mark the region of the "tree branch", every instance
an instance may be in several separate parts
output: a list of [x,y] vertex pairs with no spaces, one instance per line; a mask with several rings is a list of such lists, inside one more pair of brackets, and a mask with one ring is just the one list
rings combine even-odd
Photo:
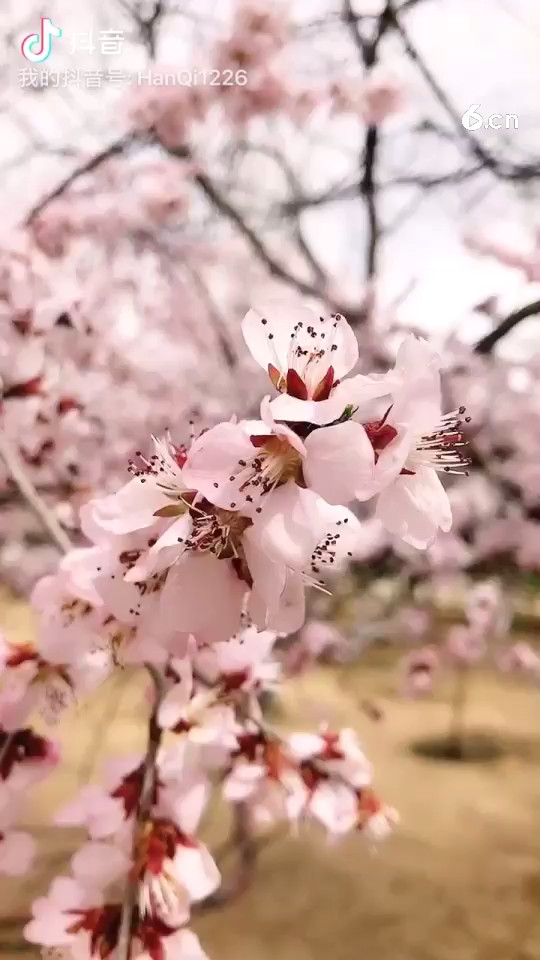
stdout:
[[497,327],[477,342],[474,348],[474,352],[483,355],[488,355],[496,344],[509,332],[523,320],[535,315],[540,314],[540,299],[528,304],[511,313],[499,323]]
[[[143,780],[133,828],[133,845],[134,853],[139,837],[139,831],[149,817],[154,802],[157,771],[156,766],[158,753],[161,742],[162,732],[157,720],[158,712],[165,693],[165,683],[162,675],[152,664],[144,664],[154,684],[154,700],[148,726],[148,737],[145,757],[143,763]],[[137,897],[137,878],[128,878],[122,909],[116,957],[120,960],[129,960],[132,934],[132,926]]]
[[[379,142],[379,130],[377,125],[372,124],[367,127],[362,158],[363,171],[358,187],[358,191],[365,202],[368,228],[367,235],[365,271],[368,282],[375,277],[377,266],[377,250],[380,231],[377,207],[377,183],[375,175]],[[358,18],[353,10],[351,0],[344,0],[343,20],[349,29],[365,69],[369,70],[376,64],[379,46],[381,40],[392,21],[390,1],[388,1],[378,19],[372,39],[367,42],[362,36],[359,29]]]
[[[271,275],[278,278],[304,295],[316,297],[323,297],[323,292],[320,288],[287,270],[281,262],[274,257],[258,234],[246,221],[240,212],[220,191],[213,181],[206,173],[199,171],[193,175],[194,181],[217,210],[230,222],[235,226],[240,234],[247,242],[252,251],[266,267]],[[170,151],[175,155],[177,151]]]
[[440,105],[442,106],[460,138],[467,146],[476,159],[494,174],[504,179],[526,179],[538,177],[540,173],[539,163],[530,163],[509,165],[492,155],[472,133],[463,126],[459,112],[454,106],[430,69],[424,61],[393,5],[392,0],[388,0],[387,9],[393,27],[397,32],[401,39],[406,52],[419,71]]
[[17,453],[3,432],[0,429],[0,457],[4,462],[10,476],[17,487],[22,497],[29,505],[41,522],[61,554],[67,553],[72,547],[70,539],[58,521],[53,513],[39,494],[29,477]]
[[[319,298],[324,297],[324,291],[319,287],[290,272],[269,250],[257,233],[247,222],[244,217],[219,189],[206,172],[198,171],[193,176],[193,180],[217,211],[234,225],[247,242],[251,250],[266,267],[271,274],[305,295]],[[110,157],[122,154],[135,139],[132,134],[126,134],[76,168],[32,208],[26,217],[25,224],[29,226],[50,203],[61,196],[81,177],[95,170]],[[166,148],[157,141],[166,152],[177,159],[188,160],[193,158],[190,150],[186,145],[175,148]],[[336,309],[341,310],[340,306],[336,304]]]
[[28,213],[25,220],[25,225],[29,226],[43,211],[49,204],[63,195],[78,179],[94,171],[109,158],[123,154],[132,141],[131,135],[124,135],[77,167],[68,175],[50,192],[43,197]]

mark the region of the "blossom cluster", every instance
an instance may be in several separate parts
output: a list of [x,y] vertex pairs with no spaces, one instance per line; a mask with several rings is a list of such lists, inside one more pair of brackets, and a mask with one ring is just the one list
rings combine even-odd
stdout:
[[140,454],[131,464],[132,479],[116,493],[82,507],[82,528],[94,546],[76,551],[66,562],[85,590],[88,603],[104,603],[114,620],[113,630],[130,660],[146,660],[147,649],[175,652],[190,633],[204,643],[227,640],[236,633],[246,612],[259,628],[288,633],[300,628],[305,616],[305,584],[321,586],[320,577],[353,555],[354,543],[362,526],[345,504],[376,498],[376,515],[395,535],[420,549],[432,541],[439,529],[448,530],[452,520],[448,498],[438,472],[461,472],[466,464],[460,427],[463,410],[441,416],[438,359],[426,344],[411,336],[399,350],[395,366],[386,376],[346,376],[357,360],[357,341],[343,316],[317,317],[305,307],[288,307],[285,315],[274,304],[262,313],[250,310],[243,323],[244,336],[254,358],[267,369],[278,396],[261,400],[260,419],[224,421],[194,437],[189,447],[155,439],[155,451],[149,458]]
[[[35,769],[43,770],[54,749],[26,728],[29,716],[36,708],[50,722],[75,700],[89,693],[119,664],[144,665],[153,679],[147,755],[119,760],[104,788],[89,785],[59,816],[59,823],[86,825],[90,840],[73,856],[71,876],[56,878],[47,897],[36,900],[26,937],[69,958],[112,957],[128,935],[132,957],[203,956],[187,925],[192,905],[210,896],[219,884],[219,872],[208,851],[195,836],[213,782],[220,782],[224,798],[237,807],[253,831],[280,818],[296,825],[310,819],[335,837],[359,828],[371,840],[386,835],[396,815],[371,790],[372,770],[352,730],[278,734],[266,726],[259,695],[276,684],[281,670],[272,652],[278,638],[303,627],[306,586],[328,591],[328,577],[353,555],[362,525],[346,504],[376,498],[376,514],[391,532],[420,548],[452,523],[448,499],[438,474],[465,469],[460,426],[464,411],[441,415],[439,359],[424,342],[410,336],[400,347],[394,367],[385,374],[349,376],[359,356],[355,335],[343,316],[319,317],[303,306],[276,301],[246,315],[241,328],[252,356],[268,373],[274,392],[261,401],[259,419],[223,421],[184,442],[156,438],[152,455],[138,454],[129,464],[131,479],[113,494],[90,501],[81,508],[81,526],[91,545],[69,550],[55,574],[39,581],[31,599],[40,616],[36,645],[3,645],[0,714],[4,737],[2,777],[9,783],[14,762],[31,755]],[[136,892],[126,918],[125,885]],[[24,842],[6,834],[8,871],[10,844]],[[165,735],[179,738],[170,750],[164,742]]]
[[251,730],[234,721],[231,706],[215,703],[206,709],[216,714],[208,726],[200,725],[202,704],[193,709],[193,726],[181,742],[158,752],[155,779],[143,821],[136,818],[145,779],[143,757],[125,757],[109,762],[103,786],[87,786],[55,816],[58,826],[84,826],[89,838],[71,859],[71,875],[55,878],[47,895],[34,902],[33,915],[25,929],[26,938],[67,958],[115,957],[120,935],[122,908],[119,883],[128,874],[135,887],[135,901],[130,920],[131,958],[204,958],[202,947],[187,926],[193,906],[210,897],[221,882],[220,873],[207,847],[195,836],[210,794],[211,780],[219,772],[224,797],[234,804],[243,804],[258,822],[274,822],[279,816],[297,822],[309,816],[336,836],[356,827],[375,840],[388,833],[396,812],[384,806],[370,788],[371,768],[351,731],[295,734],[279,742],[255,727]]
[[[321,106],[329,123],[332,116],[350,114],[366,125],[380,124],[404,106],[404,81],[394,69],[379,65],[362,72],[349,70],[343,75],[323,77],[316,84],[298,68],[297,27],[282,6],[258,0],[240,0],[233,8],[228,26],[223,36],[205,50],[206,63],[212,62],[214,81],[209,84],[172,85],[155,89],[151,84],[143,84],[135,91],[130,104],[134,128],[137,133],[154,132],[158,140],[168,149],[182,148],[198,126],[203,126],[217,111],[221,122],[245,130],[250,122],[270,117],[284,116],[294,125],[302,127]],[[209,70],[200,70],[196,67],[184,74],[207,75]],[[175,73],[170,65],[161,64],[162,75]],[[228,76],[229,82],[217,83],[218,76]],[[232,77],[240,77],[237,82],[231,82]]]

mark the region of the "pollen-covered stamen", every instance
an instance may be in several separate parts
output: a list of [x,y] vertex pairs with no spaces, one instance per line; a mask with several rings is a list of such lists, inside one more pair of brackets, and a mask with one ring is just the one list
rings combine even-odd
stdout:
[[456,474],[467,473],[466,468],[470,463],[470,459],[462,450],[467,444],[461,431],[462,423],[470,423],[470,417],[463,418],[466,408],[462,406],[458,409],[443,416],[431,433],[421,436],[416,443],[415,447],[409,456],[407,464],[413,471],[415,466],[427,466],[438,471]]
[[[249,504],[255,504],[277,487],[292,479],[302,483],[302,457],[296,448],[291,444],[286,436],[272,434],[252,435],[250,440],[254,450],[253,456],[239,460],[232,470],[228,480],[231,485],[231,500],[229,505],[233,512],[242,498]],[[260,507],[254,508],[260,512]]]
[[77,598],[67,598],[60,603],[60,611],[64,625],[69,627],[76,621],[85,617],[92,612],[93,608],[89,603]]
[[[341,537],[340,531],[329,531],[318,544],[313,552],[311,559],[311,571],[315,574],[321,573],[321,568],[334,566],[338,553],[338,543]],[[336,526],[346,525],[349,519],[345,517],[341,520],[336,521]],[[317,584],[321,588],[323,586]]]
[[[230,500],[227,505],[233,512],[245,504],[253,504],[256,513],[260,513],[262,508],[259,504],[266,495],[289,480],[302,484],[302,456],[285,434],[264,434],[251,436],[250,439],[254,454],[239,460],[231,469],[231,473],[227,480]],[[217,489],[219,485],[217,481],[214,485]]]
[[152,436],[155,452],[149,459],[143,455],[141,451],[136,452],[137,461],[132,460],[128,461],[128,471],[135,477],[139,477],[142,484],[150,477],[157,478],[157,486],[163,490],[164,494],[176,500],[181,499],[186,492],[186,487],[182,478],[182,469],[187,458],[187,449],[186,445],[176,446],[169,437],[162,439]]
[[189,537],[185,539],[184,544],[186,550],[212,552],[220,559],[243,559],[242,542],[242,536],[246,529],[250,526],[252,521],[236,512],[218,508],[203,499],[191,507],[190,512],[193,523]]
[[[298,477],[301,464],[301,457],[298,451],[294,448],[285,436],[251,436],[251,442],[255,448],[259,450],[258,455],[252,458],[251,463],[255,475],[252,482],[254,486],[262,488],[262,492],[268,492],[277,485],[290,479]],[[251,483],[247,481],[240,488],[243,492]]]
[[142,451],[136,451],[136,460],[130,459],[128,462],[128,471],[132,476],[141,478],[143,483],[148,476],[158,476],[158,469],[156,465],[158,458],[157,454],[153,456],[149,459],[143,455]]
[[336,384],[334,370],[332,364],[332,354],[337,351],[336,334],[345,319],[339,314],[332,314],[329,318],[319,317],[319,324],[309,324],[299,321],[293,326],[285,367],[277,354],[274,344],[274,335],[266,318],[261,318],[261,324],[265,328],[267,341],[272,360],[268,365],[269,376],[276,389],[298,399],[321,401],[329,398],[332,389]]
[[[305,387],[306,395],[300,399],[327,399],[334,382],[334,373],[330,357],[339,348],[335,342],[336,333],[343,318],[340,314],[333,314],[330,318],[320,317],[318,325],[304,325],[301,320],[294,326],[288,353],[288,371],[294,371]],[[287,393],[291,392],[287,384]]]

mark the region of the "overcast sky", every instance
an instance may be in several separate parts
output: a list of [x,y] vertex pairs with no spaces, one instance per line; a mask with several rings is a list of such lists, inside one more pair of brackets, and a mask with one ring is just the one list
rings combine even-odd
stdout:
[[[474,302],[494,293],[502,294],[509,309],[540,292],[524,288],[520,274],[465,253],[461,240],[465,228],[490,224],[489,229],[512,230],[524,245],[540,215],[537,185],[504,183],[487,173],[468,182],[426,192],[407,187],[394,188],[380,197],[383,223],[394,226],[383,245],[381,276],[389,297],[414,286],[402,309],[403,318],[441,334],[462,324],[463,337],[473,339],[483,332],[480,318],[471,326],[469,311]],[[412,39],[459,115],[475,103],[482,114],[517,114],[519,129],[479,130],[478,137],[495,154],[516,162],[540,156],[540,3],[536,0],[425,0],[407,14],[406,24]],[[106,84],[102,90],[22,90],[19,72],[26,64],[19,51],[20,39],[38,28],[39,15],[15,0],[2,0],[0,22],[6,54],[2,58],[0,108],[0,168],[3,177],[3,226],[17,222],[35,199],[83,156],[99,148],[122,131],[126,90]],[[133,71],[144,67],[146,56],[139,44],[129,42],[131,24],[121,4],[110,0],[49,0],[46,13],[64,32],[63,42],[56,44],[47,66],[52,71],[69,68]],[[389,124],[383,144],[379,173],[384,182],[396,175],[419,172],[441,174],[460,166],[467,154],[439,137],[414,134],[411,129],[427,118],[450,130],[451,125],[413,64],[406,59],[397,38],[384,48],[383,59],[402,75],[407,97],[405,112]],[[358,274],[359,254],[365,243],[365,216],[360,200],[348,200],[305,215],[304,223],[311,243],[328,267],[353,283]],[[227,0],[176,3],[182,15],[164,20],[158,39],[157,62],[175,63],[180,69],[201,68],[202,38],[224,31],[230,6]],[[358,132],[345,122],[333,126],[325,143],[324,128],[306,142],[291,142],[291,156],[313,188],[339,181],[339,172],[354,163]],[[297,73],[312,74],[349,62],[354,70],[355,52],[332,33],[313,44],[304,33],[295,50]],[[69,51],[68,36],[93,32],[95,42],[102,29],[122,30],[126,38],[121,56]],[[299,23],[319,18],[340,6],[326,0],[298,0],[291,6]],[[535,320],[520,329],[520,345],[534,345]],[[357,0],[356,12],[378,12],[379,0]],[[65,152],[49,154],[50,147]]]

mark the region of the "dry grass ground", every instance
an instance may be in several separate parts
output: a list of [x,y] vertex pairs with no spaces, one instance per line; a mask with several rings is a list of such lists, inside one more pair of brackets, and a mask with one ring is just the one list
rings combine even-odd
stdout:
[[[539,793],[540,719],[538,692],[527,685],[485,674],[475,677],[469,716],[470,726],[494,736],[506,747],[495,762],[461,764],[423,759],[410,752],[411,742],[445,731],[447,719],[444,690],[438,699],[420,704],[402,701],[393,694],[393,675],[374,655],[356,668],[322,669],[285,687],[276,723],[304,727],[324,719],[356,727],[376,765],[378,791],[399,808],[402,820],[395,836],[374,855],[356,835],[333,849],[315,834],[272,841],[261,853],[257,880],[237,903],[199,918],[195,925],[212,960],[355,960],[360,957],[387,960],[532,960],[540,955]],[[62,721],[57,734],[64,744],[65,760],[62,770],[33,796],[26,821],[40,839],[41,855],[32,877],[0,884],[0,960],[37,956],[20,938],[30,899],[46,888],[50,877],[64,868],[77,837],[73,832],[50,830],[50,813],[83,782],[99,776],[100,759],[110,754],[129,751],[142,743],[144,705],[138,680],[126,674],[108,684],[92,702]],[[24,607],[0,607],[0,620],[6,633],[23,638],[31,623]],[[365,695],[383,704],[386,720],[376,725],[367,720],[360,707]],[[219,811],[210,820],[206,829],[211,840],[224,836],[225,822]]]

